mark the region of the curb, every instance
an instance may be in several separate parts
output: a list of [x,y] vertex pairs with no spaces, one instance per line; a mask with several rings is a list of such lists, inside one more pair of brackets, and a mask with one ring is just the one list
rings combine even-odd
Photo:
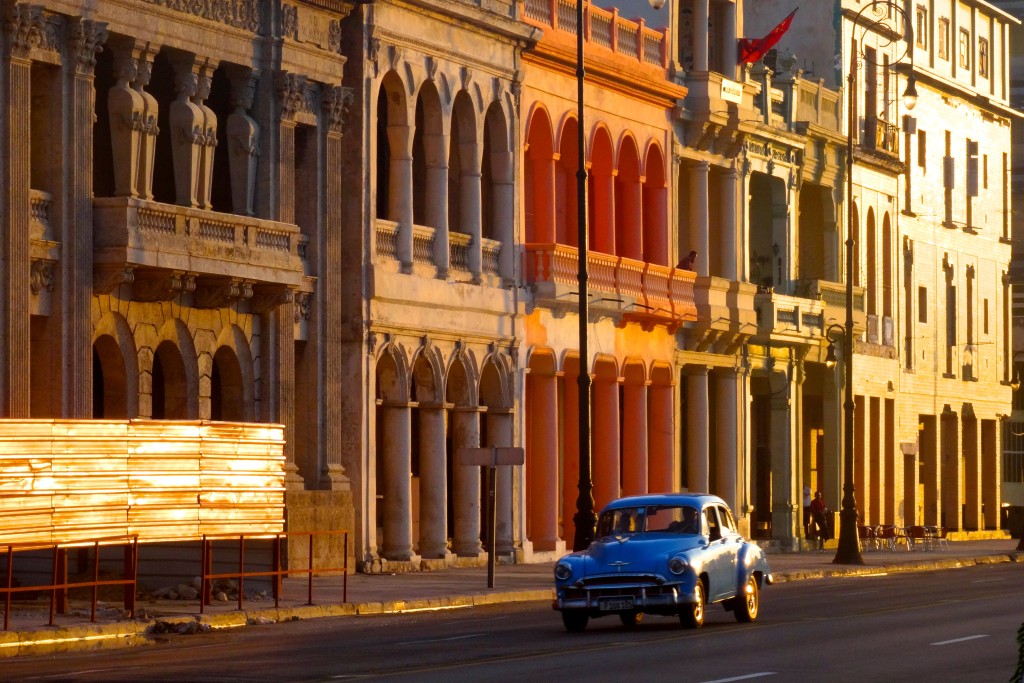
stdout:
[[[547,589],[524,589],[485,594],[473,594],[404,600],[351,603],[335,603],[274,608],[261,608],[212,614],[185,615],[62,627],[47,627],[23,631],[0,631],[0,658],[121,648],[152,644],[154,636],[164,633],[194,633],[253,625],[328,617],[384,615],[435,610],[454,609],[514,602],[549,601],[554,598],[554,587]],[[1024,552],[1011,552],[970,558],[932,559],[919,562],[857,567],[846,566],[794,571],[772,572],[776,583],[832,578],[866,576],[962,568],[972,566],[1011,563],[1024,563]]]

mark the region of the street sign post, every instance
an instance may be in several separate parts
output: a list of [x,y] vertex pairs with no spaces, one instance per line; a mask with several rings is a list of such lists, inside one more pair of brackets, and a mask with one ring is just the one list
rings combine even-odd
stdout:
[[510,466],[523,465],[525,461],[525,453],[522,447],[504,447],[492,446],[479,448],[462,448],[457,451],[456,456],[459,463],[465,466],[478,466],[487,468],[487,509],[485,513],[485,520],[488,537],[488,588],[494,588],[494,580],[496,556],[496,469],[500,466]]

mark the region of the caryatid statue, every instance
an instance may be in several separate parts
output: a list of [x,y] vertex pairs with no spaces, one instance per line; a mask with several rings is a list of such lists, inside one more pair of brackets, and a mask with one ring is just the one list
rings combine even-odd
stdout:
[[212,84],[212,77],[213,67],[205,65],[199,70],[196,93],[192,100],[202,113],[202,145],[197,186],[197,200],[200,207],[204,209],[212,209],[211,197],[214,159],[214,151],[217,144],[217,115],[211,108],[205,105],[205,100],[209,97]]
[[159,130],[158,124],[159,104],[155,97],[145,90],[151,80],[153,53],[147,50],[140,55],[137,64],[137,75],[132,84],[135,91],[142,97],[144,104],[142,115],[137,184],[138,195],[145,200],[153,200],[152,183],[156,145],[156,141]]
[[128,85],[136,78],[137,66],[137,58],[132,49],[129,48],[117,51],[114,64],[116,83],[108,90],[107,97],[113,162],[114,188],[115,197],[138,197],[137,184],[140,142],[145,104],[143,98]]
[[177,96],[170,106],[169,115],[176,198],[176,203],[183,206],[198,207],[197,196],[200,164],[205,136],[204,126],[205,120],[204,112],[191,100],[196,95],[198,84],[198,75],[192,71],[192,64],[178,64],[178,71],[176,80]]

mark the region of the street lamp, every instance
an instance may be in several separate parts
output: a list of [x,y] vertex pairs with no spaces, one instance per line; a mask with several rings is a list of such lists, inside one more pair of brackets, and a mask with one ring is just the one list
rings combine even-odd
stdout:
[[[886,22],[895,13],[903,21],[906,50],[893,64],[901,63],[909,54],[911,67],[903,97],[905,107],[911,110],[917,103],[916,81],[913,71],[913,26],[905,10],[893,0],[874,0],[862,8],[853,18],[851,32],[851,50],[847,96],[848,118],[846,168],[847,237],[846,242],[846,317],[844,326],[832,325],[843,330],[844,365],[843,490],[838,546],[833,564],[865,564],[860,551],[857,526],[858,516],[856,505],[854,482],[854,433],[853,356],[854,344],[853,295],[855,261],[854,256],[856,246],[853,219],[853,180],[854,132],[857,126],[855,114],[858,56],[856,35],[857,27],[866,22],[860,37],[875,29],[894,40]],[[826,358],[826,366],[835,367],[835,352],[829,339],[829,354]],[[869,9],[873,17],[865,17]]]
[[[584,86],[585,73],[584,62],[584,5],[586,0],[576,0],[577,63],[576,69],[577,85],[577,145],[578,149],[577,166],[577,233],[579,301],[578,305],[579,367],[578,380],[579,466],[577,510],[573,518],[575,529],[573,543],[573,550],[585,550],[594,538],[596,522],[595,502],[593,496],[592,468],[590,438],[591,407],[590,403],[591,381],[589,370],[588,329],[589,314],[588,305],[588,276],[587,173],[585,167]],[[664,6],[666,0],[647,0],[652,9],[659,10]]]

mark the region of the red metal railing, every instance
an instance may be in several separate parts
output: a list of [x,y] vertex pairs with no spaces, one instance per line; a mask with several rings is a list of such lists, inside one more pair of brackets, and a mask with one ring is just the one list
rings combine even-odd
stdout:
[[[213,582],[218,579],[238,579],[237,599],[238,609],[242,609],[244,597],[244,582],[246,578],[271,577],[275,606],[279,608],[283,577],[294,574],[307,574],[307,604],[313,605],[313,574],[326,574],[342,572],[343,580],[343,602],[347,602],[348,546],[349,531],[345,531],[287,532],[272,534],[247,534],[202,537],[200,613],[204,613],[206,604],[212,604],[212,594]],[[314,568],[313,537],[344,535],[343,567]],[[308,536],[308,565],[304,568],[283,568],[281,560],[281,543],[290,536],[295,537]],[[246,541],[271,539],[272,549],[272,566],[270,570],[246,570]],[[213,572],[215,542],[236,541],[238,542],[237,552],[238,568],[236,572]]]
[[[6,544],[6,580],[0,592],[4,594],[4,630],[9,630],[12,596],[17,593],[50,592],[49,625],[53,627],[55,614],[65,614],[67,606],[67,593],[69,589],[82,588],[91,589],[91,604],[90,621],[95,622],[99,588],[103,586],[124,586],[124,605],[129,617],[133,617],[135,609],[138,557],[138,536],[97,539],[88,544],[80,543],[44,545],[36,544]],[[50,583],[24,586],[14,586],[14,561],[17,553],[51,550],[52,570]],[[67,573],[67,552],[71,549],[87,550],[92,547],[93,559],[93,572],[91,580],[69,581]],[[100,552],[103,547],[122,547],[124,554],[124,569],[122,579],[99,579]]]

